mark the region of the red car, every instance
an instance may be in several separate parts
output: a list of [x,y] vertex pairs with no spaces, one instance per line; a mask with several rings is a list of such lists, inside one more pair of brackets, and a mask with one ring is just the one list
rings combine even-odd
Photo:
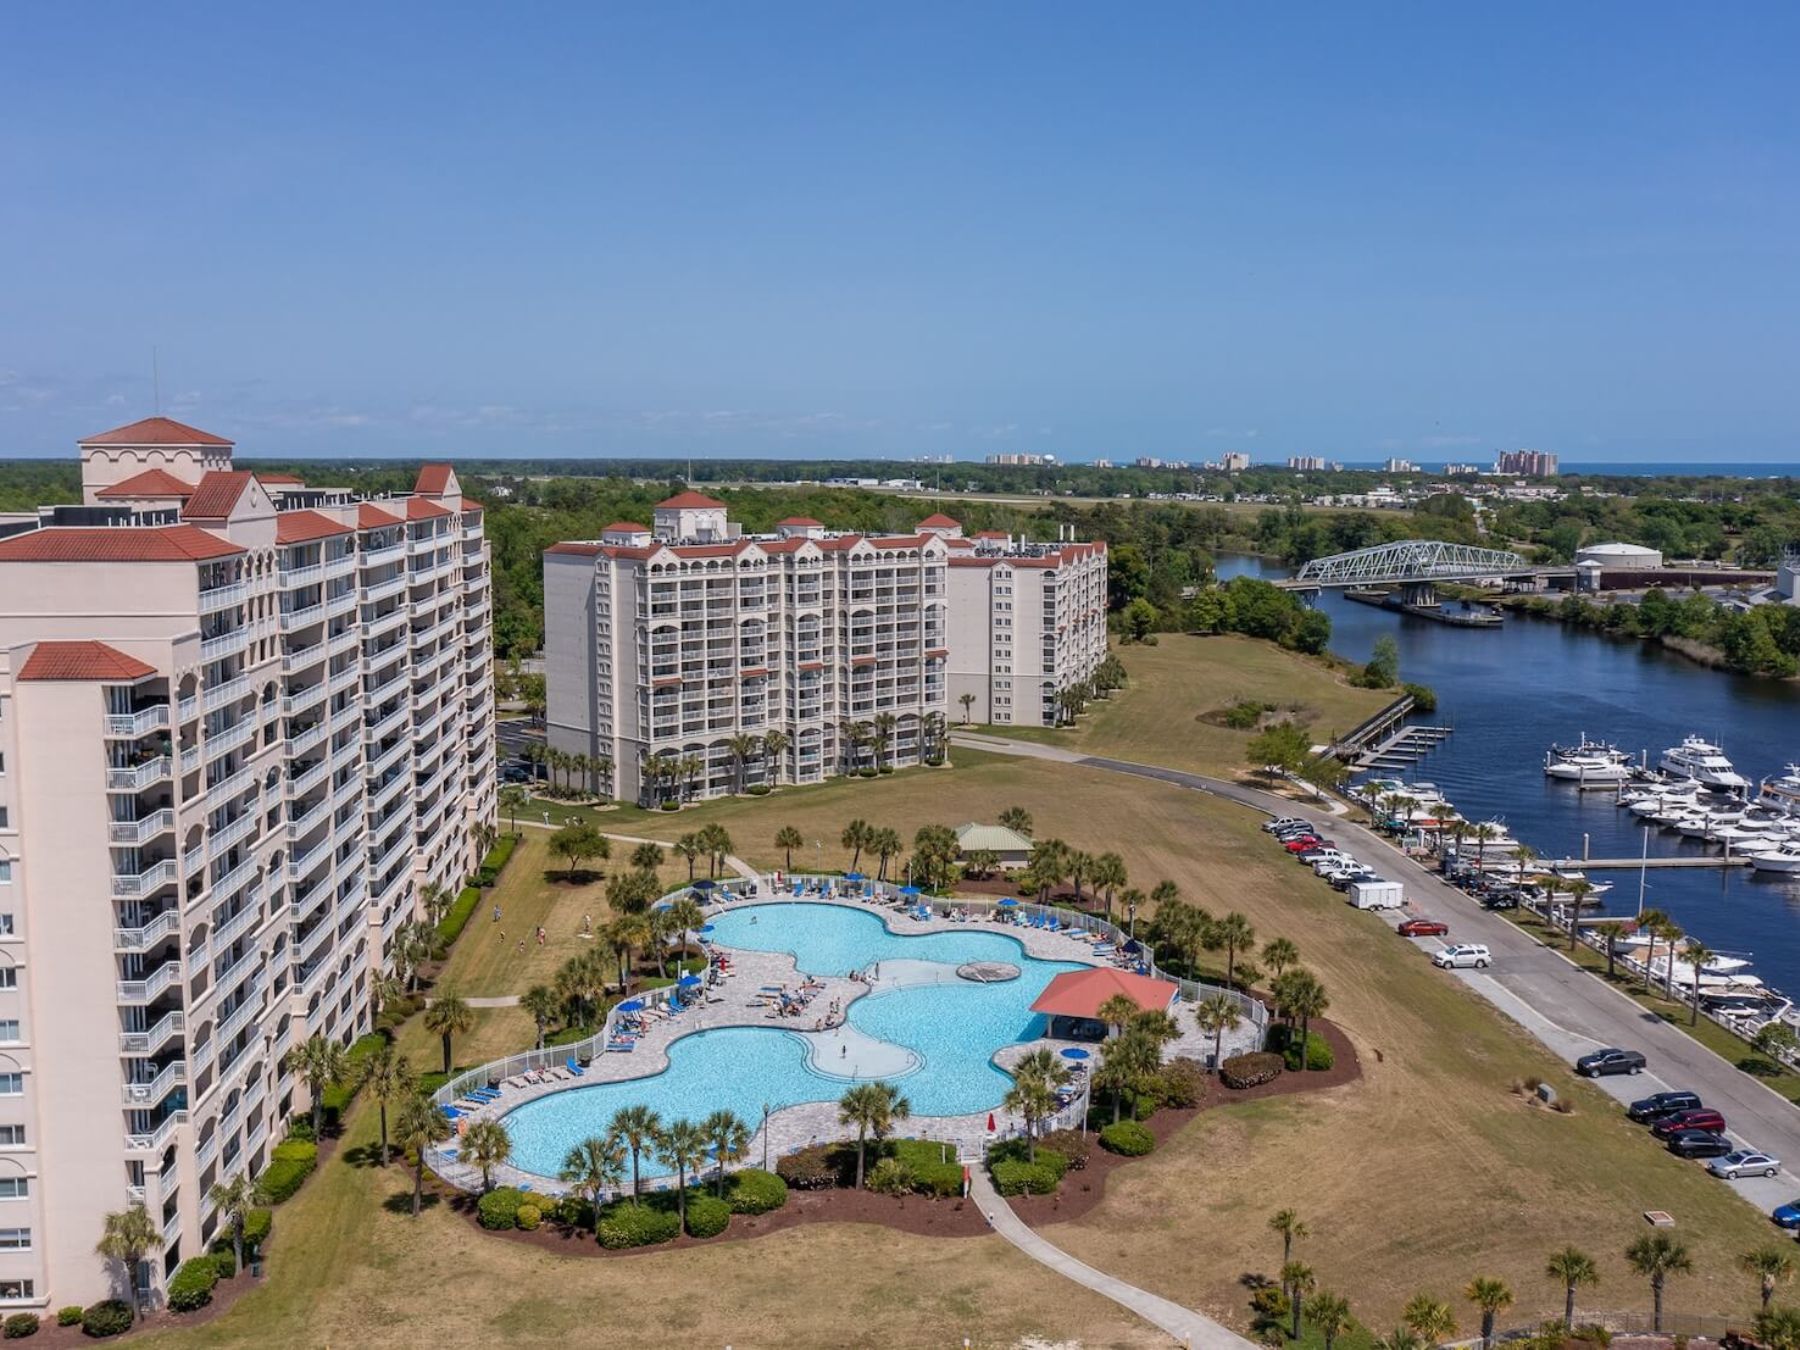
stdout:
[[1297,854],[1308,850],[1317,846],[1322,842],[1319,837],[1308,835],[1288,842],[1284,847],[1288,852]]
[[1405,921],[1398,925],[1397,931],[1400,935],[1410,937],[1447,936],[1449,932],[1448,925],[1440,921],[1418,918]]
[[1722,1114],[1716,1110],[1707,1108],[1698,1108],[1678,1112],[1652,1125],[1652,1134],[1657,1138],[1667,1140],[1685,1130],[1693,1130],[1723,1133],[1726,1128],[1726,1121]]

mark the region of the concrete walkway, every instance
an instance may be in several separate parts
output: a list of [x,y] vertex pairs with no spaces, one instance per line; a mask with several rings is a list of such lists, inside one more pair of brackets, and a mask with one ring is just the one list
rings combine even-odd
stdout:
[[1044,1267],[1111,1300],[1168,1333],[1189,1350],[1249,1350],[1254,1344],[1208,1317],[1086,1265],[1054,1245],[1024,1223],[994,1189],[985,1167],[970,1168],[971,1194],[993,1230]]

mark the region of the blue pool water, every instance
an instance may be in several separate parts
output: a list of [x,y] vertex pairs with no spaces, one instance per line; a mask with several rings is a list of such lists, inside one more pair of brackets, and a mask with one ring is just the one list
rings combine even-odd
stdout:
[[[1052,977],[1080,966],[1031,958],[1012,937],[977,929],[911,936],[890,933],[877,915],[835,905],[795,903],[747,907],[716,917],[712,938],[720,947],[790,953],[803,973],[837,976],[887,960],[936,963],[940,977],[967,961],[998,959],[1020,967],[1019,980],[985,985],[955,980],[875,990],[850,1004],[849,1024],[857,1033],[910,1050],[917,1065],[902,1075],[885,1074],[903,1090],[915,1115],[967,1115],[997,1107],[1012,1081],[990,1059],[1002,1046],[1042,1035],[1042,1019],[1029,1008]],[[823,1071],[811,1065],[808,1038],[782,1027],[726,1027],[689,1034],[670,1045],[668,1069],[651,1077],[566,1090],[521,1106],[506,1116],[515,1166],[554,1177],[571,1145],[605,1130],[614,1113],[626,1105],[646,1105],[668,1120],[729,1109],[755,1126],[765,1104],[774,1109],[806,1102],[835,1101],[857,1076]],[[646,1159],[645,1176],[662,1174],[661,1166]]]

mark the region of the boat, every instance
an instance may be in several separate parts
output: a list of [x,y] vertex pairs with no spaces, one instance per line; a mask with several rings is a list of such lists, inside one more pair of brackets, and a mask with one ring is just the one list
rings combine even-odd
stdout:
[[1800,873],[1800,845],[1789,844],[1770,851],[1753,853],[1748,857],[1754,871],[1784,874]]
[[1800,765],[1789,764],[1782,774],[1768,777],[1762,780],[1756,801],[1758,807],[1779,815],[1800,819]]
[[1737,772],[1720,747],[1697,736],[1689,735],[1677,746],[1664,750],[1658,766],[1671,776],[1690,780],[1717,791],[1740,792],[1748,787],[1748,781]]
[[1622,783],[1632,778],[1633,768],[1630,756],[1612,745],[1588,740],[1584,734],[1580,742],[1573,747],[1553,746],[1545,753],[1544,771],[1546,776],[1557,780],[1590,783]]

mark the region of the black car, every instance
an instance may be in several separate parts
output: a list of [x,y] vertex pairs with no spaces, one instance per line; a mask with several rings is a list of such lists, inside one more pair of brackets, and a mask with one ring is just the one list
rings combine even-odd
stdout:
[[1484,897],[1481,902],[1483,908],[1492,911],[1507,909],[1518,909],[1520,901],[1516,894],[1497,894]]
[[1670,1152],[1684,1158],[1711,1158],[1723,1156],[1733,1151],[1735,1145],[1722,1134],[1703,1130],[1684,1130],[1678,1132],[1669,1139],[1667,1146]]
[[1698,1094],[1690,1091],[1663,1091],[1631,1103],[1627,1110],[1628,1119],[1641,1123],[1653,1123],[1677,1112],[1702,1108],[1703,1103]]
[[1646,1057],[1640,1052],[1615,1048],[1604,1048],[1580,1057],[1575,1063],[1576,1072],[1585,1076],[1594,1077],[1618,1074],[1637,1074],[1647,1065]]

